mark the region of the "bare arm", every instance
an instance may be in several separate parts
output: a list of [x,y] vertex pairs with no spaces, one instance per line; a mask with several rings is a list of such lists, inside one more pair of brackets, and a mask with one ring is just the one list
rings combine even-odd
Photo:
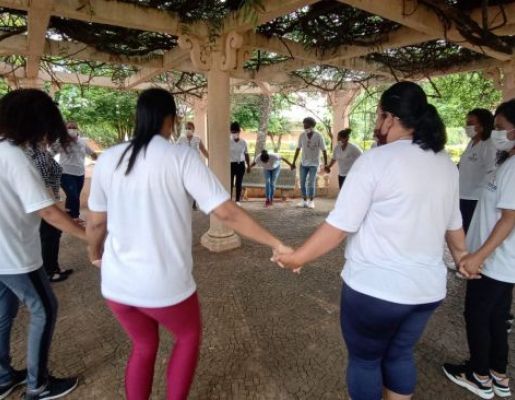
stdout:
[[295,152],[294,158],[292,163],[291,168],[294,169],[296,168],[296,162],[300,152],[300,148],[297,148]]
[[290,163],[289,160],[288,160],[285,158],[281,157],[281,160],[284,162],[293,169],[295,168],[294,165],[295,164]]
[[470,274],[477,274],[479,273],[484,262],[503,242],[511,233],[515,226],[515,210],[502,209],[501,218],[497,222],[494,228],[485,243],[475,252],[464,257],[460,263],[460,267],[464,268]]
[[209,160],[209,155],[207,150],[204,145],[202,141],[200,141],[199,148],[201,152],[207,160],[208,158]]
[[237,206],[232,201],[226,201],[214,210],[213,214],[224,224],[238,233],[247,238],[275,249],[280,249],[284,247],[281,241],[274,236],[257,222],[246,212],[242,208]]
[[448,246],[456,266],[461,274],[468,278],[477,278],[480,276],[473,274],[469,273],[468,271],[460,267],[461,260],[468,254],[465,241],[465,234],[463,228],[456,230],[447,230],[445,238]]
[[64,232],[72,235],[82,240],[86,240],[85,229],[79,225],[72,220],[69,215],[64,212],[57,205],[53,205],[42,209],[38,211],[38,215],[47,222],[47,223]]
[[328,151],[324,150],[323,151],[324,165],[327,166],[328,162],[327,163],[328,158],[327,156],[327,152]]
[[248,153],[245,153],[245,159],[247,166],[247,171],[249,172],[251,167],[250,162],[250,158]]
[[273,259],[281,265],[290,269],[299,269],[304,265],[326,254],[338,246],[348,235],[348,233],[340,230],[327,223],[323,223],[309,238],[303,245],[294,252],[290,254],[286,254],[276,253]]
[[87,225],[86,232],[88,244],[88,251],[89,257],[91,262],[97,261],[101,259],[103,254],[104,246],[105,239],[107,235],[107,214],[104,212],[90,212],[88,216],[88,220]]

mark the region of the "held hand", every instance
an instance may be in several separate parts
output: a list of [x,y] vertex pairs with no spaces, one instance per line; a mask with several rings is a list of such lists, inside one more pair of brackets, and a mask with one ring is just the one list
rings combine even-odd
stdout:
[[328,174],[330,174],[331,170],[332,169],[328,166],[325,166],[324,171]]
[[292,169],[290,170],[295,170],[296,169],[296,165],[295,164],[291,164],[290,168]]
[[480,279],[481,275],[484,259],[476,253],[472,253],[464,256],[460,259],[459,266],[459,272],[463,274],[466,277],[470,279]]
[[251,167],[249,166],[246,171],[248,173],[252,172],[251,171]]
[[295,253],[293,249],[285,246],[278,249],[274,249],[274,253],[272,259],[272,261],[278,264],[282,268],[293,270],[293,272],[300,273],[302,266],[296,260]]

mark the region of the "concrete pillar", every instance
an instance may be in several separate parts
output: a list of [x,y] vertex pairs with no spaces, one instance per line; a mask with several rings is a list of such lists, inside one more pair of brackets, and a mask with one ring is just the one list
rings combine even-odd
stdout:
[[[223,54],[219,51],[212,53],[212,62],[211,67],[207,73],[208,86],[207,105],[207,112],[208,118],[207,125],[209,149],[210,154],[209,161],[209,166],[228,191],[230,188],[230,162],[229,145],[230,105],[230,77],[229,72],[221,69]],[[201,237],[201,244],[213,252],[220,252],[236,248],[241,246],[241,240],[233,231],[222,224],[213,214],[210,218],[210,230]]]
[[[332,109],[332,123],[333,149],[329,151],[328,158],[331,158],[334,147],[338,145],[337,138],[338,132],[349,127],[349,119],[352,102],[360,91],[360,88],[352,88],[345,91],[339,91],[330,93],[328,99]],[[328,196],[333,197],[337,196],[339,192],[338,179],[338,165],[334,165],[329,176],[328,189]]]
[[207,100],[204,96],[202,99],[195,99],[193,106],[193,110],[194,114],[193,121],[195,125],[195,131],[205,145],[208,150],[209,148],[208,132],[207,123]]

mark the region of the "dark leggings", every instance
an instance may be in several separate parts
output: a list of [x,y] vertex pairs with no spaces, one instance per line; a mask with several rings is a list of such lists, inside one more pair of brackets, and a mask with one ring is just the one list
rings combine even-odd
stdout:
[[480,279],[467,281],[467,287],[465,305],[465,319],[472,371],[484,376],[488,375],[490,369],[502,374],[506,373],[508,358],[508,345],[506,319],[511,305],[513,284],[499,281],[484,276]]
[[416,368],[414,358],[414,348],[422,334],[428,321],[440,302],[417,305],[406,305],[389,302],[357,292],[344,284],[341,301],[341,325],[344,339],[348,350],[349,356],[347,371],[347,381],[350,397],[354,400],[381,400],[383,387],[398,394],[407,395],[413,394],[416,383]]
[[235,185],[236,189],[236,200],[238,203],[241,199],[242,188],[243,178],[245,174],[245,170],[246,170],[244,162],[231,162],[231,196],[232,198],[233,188]]
[[467,234],[474,212],[477,204],[477,200],[470,200],[460,199],[460,209],[463,221],[463,228],[465,232]]
[[43,266],[49,277],[60,271],[58,260],[60,244],[60,240],[62,232],[58,229],[47,223],[46,221],[42,220],[40,227],[40,235],[42,250]]

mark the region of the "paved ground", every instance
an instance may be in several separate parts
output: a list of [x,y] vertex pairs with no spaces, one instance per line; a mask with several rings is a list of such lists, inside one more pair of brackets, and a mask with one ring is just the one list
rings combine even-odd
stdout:
[[[194,246],[195,271],[203,309],[204,335],[199,368],[190,399],[197,400],[233,399],[238,400],[264,399],[285,400],[347,399],[344,377],[345,351],[339,329],[339,298],[341,286],[339,275],[343,261],[341,249],[330,254],[304,270],[301,275],[294,275],[273,266],[269,261],[270,251],[246,241],[241,249],[218,255],[209,253],[198,244]],[[69,280],[54,286],[60,301],[60,311],[51,359],[51,368],[56,375],[80,374],[81,386],[68,399],[122,399],[124,367],[129,348],[128,341],[106,308],[99,294],[98,271],[87,263],[85,248],[75,240],[64,238],[61,265],[74,268],[76,272]],[[472,399],[468,395],[445,381],[439,367],[445,360],[458,361],[467,355],[462,314],[464,282],[449,276],[449,297],[433,318],[416,352],[419,371],[419,382],[415,398],[431,400]],[[278,205],[274,210],[263,210],[260,203],[246,203],[245,207],[272,230],[290,243],[297,244],[307,237],[326,215],[333,202],[320,200],[316,211],[295,209],[293,202]],[[161,349],[157,363],[153,399],[164,399],[164,374],[172,340],[163,333]],[[23,365],[27,316],[22,309],[13,333],[14,365]],[[208,218],[196,212],[194,224],[195,244],[208,225]]]

